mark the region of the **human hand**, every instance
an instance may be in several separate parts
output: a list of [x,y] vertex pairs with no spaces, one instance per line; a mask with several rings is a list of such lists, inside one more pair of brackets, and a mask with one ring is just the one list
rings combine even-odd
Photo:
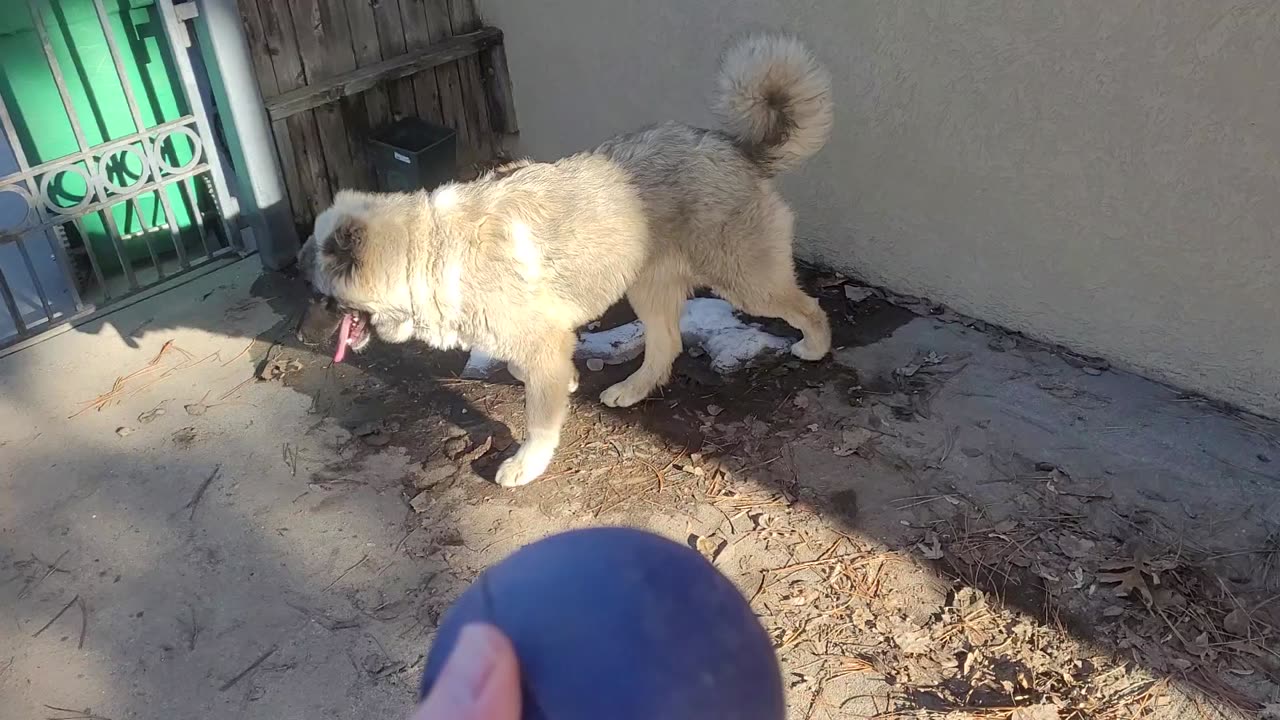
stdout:
[[495,627],[485,624],[472,624],[462,628],[454,648],[427,697],[414,713],[411,720],[520,720],[521,700],[518,665],[514,649],[509,639]]

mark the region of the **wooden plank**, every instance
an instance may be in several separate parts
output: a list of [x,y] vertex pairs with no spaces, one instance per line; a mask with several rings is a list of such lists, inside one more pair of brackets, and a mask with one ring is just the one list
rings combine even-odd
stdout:
[[[473,146],[477,159],[494,157],[501,149],[500,139],[496,137],[491,126],[479,59],[473,56],[461,59],[457,62],[462,88],[463,107],[467,126],[471,132]],[[452,34],[459,35],[476,31],[482,26],[474,0],[446,0]]]
[[[309,85],[314,85],[355,68],[355,62],[346,15],[340,0],[296,0],[293,5],[293,22],[299,50]],[[356,187],[360,179],[351,152],[348,130],[340,109],[334,105],[316,107],[314,112],[321,143],[304,150],[323,155],[331,188]]]
[[490,121],[495,134],[513,135],[519,133],[519,129],[511,80],[508,67],[504,44],[497,44],[481,52],[479,57],[486,88],[486,96],[489,108]]
[[313,113],[305,113],[282,120],[288,128],[288,135],[299,172],[300,181],[299,194],[305,204],[302,210],[302,225],[309,225],[317,215],[331,204],[334,191],[324,156],[321,152],[320,126]]
[[257,82],[263,98],[269,98],[279,94],[280,90],[275,74],[271,55],[265,37],[265,32],[257,0],[238,0],[238,6],[251,56]]
[[[332,191],[323,157],[307,152],[307,148],[319,146],[319,131],[313,114],[305,114],[272,125],[281,161],[295,223],[301,227],[308,227],[319,212],[331,202]],[[290,0],[256,0],[262,22],[263,40],[271,57],[278,90],[283,93],[305,86],[307,79],[298,45]]]
[[266,107],[271,119],[276,120],[328,104],[345,97],[362,92],[390,79],[405,77],[462,58],[474,55],[485,48],[502,41],[502,32],[496,28],[484,28],[475,32],[451,38],[399,56],[347,72],[280,95],[267,102]]
[[[390,59],[404,54],[406,50],[403,21],[401,17],[400,0],[380,0],[372,6],[382,60]],[[390,110],[393,120],[417,115],[414,82],[412,78],[404,77],[384,83],[389,99]],[[434,74],[430,78],[434,83]]]
[[312,219],[307,199],[302,194],[303,185],[292,138],[287,121],[282,120],[271,123],[272,131],[290,204],[294,224],[300,228],[305,227]]
[[[390,99],[386,87],[380,83],[375,85],[357,96],[345,97],[341,102],[343,117],[352,134],[349,142],[354,161],[361,176],[358,188],[369,189],[373,187],[375,174],[371,155],[368,151],[368,139],[372,130],[388,123],[391,117]],[[357,68],[373,65],[383,61],[374,9],[369,2],[349,2],[345,6]]]
[[[444,124],[457,132],[459,156],[467,158],[469,149],[473,147],[472,130],[467,124],[461,89],[461,78],[456,63],[449,63],[436,68],[437,81],[440,92],[440,103]],[[425,14],[428,35],[432,44],[446,40],[453,34],[448,14],[447,0],[412,0],[421,3]]]
[[[258,6],[262,24],[263,41],[271,58],[278,92],[282,93],[304,86],[307,80],[301,59],[293,26],[292,14],[288,0],[256,0]],[[244,0],[251,3],[255,0]]]
[[[373,7],[367,2],[352,2],[345,5],[350,29],[351,40],[357,68],[365,67],[379,63],[384,59],[379,41],[377,24]],[[390,119],[390,104],[387,90],[383,87],[376,85],[364,92],[362,100],[367,109],[369,122],[374,125],[382,125]]]
[[[419,117],[440,124],[447,124],[442,112],[440,99],[441,93],[439,76],[435,68],[412,75],[413,79]],[[431,46],[432,40],[427,22],[424,0],[400,0],[400,5],[407,51],[421,51]]]

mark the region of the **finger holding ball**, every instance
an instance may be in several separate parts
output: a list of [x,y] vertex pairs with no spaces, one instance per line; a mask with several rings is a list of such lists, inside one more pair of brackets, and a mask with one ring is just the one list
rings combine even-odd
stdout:
[[526,720],[654,720],[783,720],[785,709],[781,677],[771,641],[739,591],[699,554],[684,546],[646,532],[622,528],[596,528],[557,535],[525,547],[481,575],[446,614],[427,659],[421,692],[425,698],[439,682],[443,687],[454,650],[465,646],[479,625],[498,629],[514,647],[520,682],[520,716]]

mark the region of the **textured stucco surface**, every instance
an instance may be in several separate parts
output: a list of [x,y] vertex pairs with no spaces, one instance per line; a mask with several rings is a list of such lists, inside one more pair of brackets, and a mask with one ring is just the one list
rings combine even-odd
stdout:
[[708,124],[707,98],[718,52],[730,35],[746,29],[785,28],[805,36],[834,74],[838,110],[836,134],[826,150],[783,183],[798,212],[802,252],[903,292],[926,295],[978,316],[1267,414],[1280,415],[1279,261],[1280,177],[1280,3],[1178,0],[1083,0],[1074,3],[944,2],[686,0],[480,0],[487,20],[505,29],[525,153],[551,159],[643,123],[672,118]]

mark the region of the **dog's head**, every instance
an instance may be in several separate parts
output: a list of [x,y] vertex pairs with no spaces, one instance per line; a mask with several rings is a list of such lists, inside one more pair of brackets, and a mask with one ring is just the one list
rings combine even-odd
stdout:
[[297,338],[306,344],[320,344],[336,333],[338,342],[333,360],[340,362],[348,350],[359,352],[369,344],[372,329],[386,341],[403,342],[412,335],[411,309],[408,296],[405,248],[393,230],[396,224],[380,222],[370,197],[341,191],[332,205],[317,217],[313,233],[303,245],[298,258],[300,272],[311,288],[313,297],[297,330]]

